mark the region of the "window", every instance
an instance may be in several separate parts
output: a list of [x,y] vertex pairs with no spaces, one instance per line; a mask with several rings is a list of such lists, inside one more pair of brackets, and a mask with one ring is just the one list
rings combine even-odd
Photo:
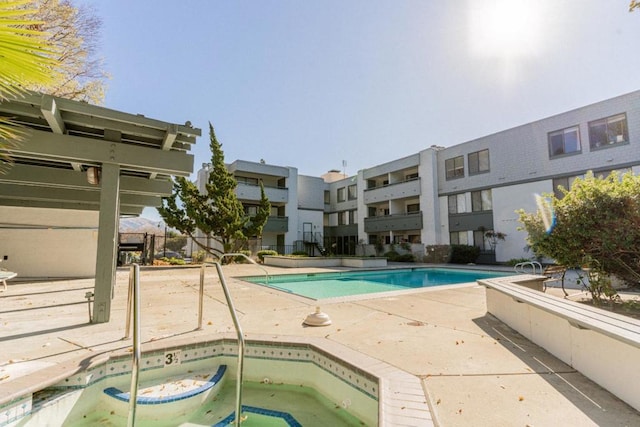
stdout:
[[349,224],[357,224],[357,210],[352,210],[348,211],[348,216]]
[[326,190],[324,192],[324,203],[326,204],[330,204],[330,191]]
[[405,177],[405,181],[410,181],[418,179],[418,174],[417,172],[415,173],[407,174]]
[[338,213],[338,225],[344,225],[348,224],[348,211],[343,211]]
[[466,203],[465,196],[462,192],[461,194],[453,195],[448,196],[448,208],[449,214],[464,213],[466,210]]
[[376,188],[377,185],[376,180],[372,180],[371,179],[367,180],[367,189],[371,189]]
[[593,173],[596,178],[605,179],[613,172],[616,171],[618,174],[620,179],[625,173],[631,172],[633,170],[630,168],[618,168],[620,169],[601,170]]
[[581,151],[581,145],[580,141],[579,129],[577,126],[548,133],[549,155],[552,157],[565,154],[576,153]]
[[464,177],[464,156],[459,156],[457,157],[445,160],[446,179],[451,179],[460,177]]
[[475,246],[479,248],[483,251],[486,249],[485,242],[485,231],[477,230],[476,229],[473,233],[474,245]]
[[376,215],[377,210],[376,207],[368,207],[368,217],[375,217]]
[[245,214],[250,217],[254,217],[258,212],[258,206],[252,205],[245,205],[244,208]]
[[573,182],[577,178],[575,175],[570,177],[554,178],[553,183],[554,194],[556,198],[561,199],[565,194],[557,187],[561,186],[567,190],[569,190]]
[[248,177],[239,176],[235,178],[238,183],[243,183],[249,185],[258,186],[259,182],[260,181],[256,178],[254,178]]
[[475,152],[468,155],[468,161],[469,175],[476,174],[490,171],[489,164],[489,149],[479,151]]
[[408,235],[408,241],[411,243],[421,243],[421,236],[419,235]]
[[357,185],[353,184],[355,185],[350,185],[347,187],[348,193],[348,200],[356,200],[357,198]]
[[408,204],[406,207],[407,214],[408,213],[417,213],[420,211],[420,207],[419,203],[415,203],[417,204]]
[[626,114],[620,114],[618,115],[595,121],[589,123],[589,132],[590,148],[596,148],[603,147],[616,144],[629,142]]
[[468,235],[467,231],[460,231],[456,232],[450,232],[450,244],[454,244],[467,245],[468,243]]
[[490,189],[484,190],[471,192],[472,206],[472,212],[487,211],[492,210],[492,194]]
[[344,202],[346,199],[346,188],[344,187],[340,187],[342,188],[338,188],[337,193],[337,201],[340,202]]

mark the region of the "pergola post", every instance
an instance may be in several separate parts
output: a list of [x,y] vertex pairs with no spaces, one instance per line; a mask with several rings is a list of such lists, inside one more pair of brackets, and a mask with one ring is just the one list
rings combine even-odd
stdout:
[[100,179],[101,183],[99,225],[97,248],[96,273],[94,291],[94,300],[93,323],[101,323],[108,322],[110,318],[111,304],[115,282],[115,277],[117,261],[118,230],[119,220],[119,206],[120,168],[118,164],[104,163],[102,167]]

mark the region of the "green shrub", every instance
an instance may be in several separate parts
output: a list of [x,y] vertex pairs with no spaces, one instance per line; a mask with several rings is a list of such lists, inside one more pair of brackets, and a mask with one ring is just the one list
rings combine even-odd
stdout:
[[385,253],[384,254],[384,258],[385,256],[388,260],[389,261],[394,262],[398,261],[398,259],[400,256],[401,255],[397,252],[392,250]]
[[508,260],[506,264],[510,266],[514,266],[518,264],[527,262],[531,262],[532,260],[528,258],[515,258]]
[[[235,263],[246,263],[248,262],[246,258],[242,256],[235,256],[233,259]],[[251,251],[249,250],[240,250],[236,252],[239,253],[240,253],[245,255],[250,258],[251,256]]]
[[305,251],[295,251],[290,254],[293,256],[297,256],[304,257],[308,256],[308,253]]
[[396,261],[401,262],[415,262],[415,256],[411,253],[405,253],[407,254],[403,254],[399,255]]
[[194,253],[192,253],[192,262],[195,263],[202,263],[205,259],[207,255],[207,252],[203,250],[201,250]]
[[274,250],[261,250],[257,252],[257,256],[261,262],[264,262],[264,256],[277,256],[278,254],[278,252]]
[[172,258],[163,257],[159,259],[162,261],[167,262],[171,265],[185,265],[186,263],[184,259],[180,258],[170,257]]
[[467,245],[451,245],[452,253],[450,263],[461,264],[475,263],[480,254],[480,248],[475,246]]

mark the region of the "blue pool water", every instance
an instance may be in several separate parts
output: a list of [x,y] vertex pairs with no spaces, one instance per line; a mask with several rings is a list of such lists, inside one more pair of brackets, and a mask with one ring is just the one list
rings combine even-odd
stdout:
[[263,285],[283,291],[315,299],[339,297],[429,287],[472,282],[481,279],[510,275],[514,273],[507,273],[473,270],[462,270],[438,268],[415,268],[417,269],[382,270],[359,272],[340,272],[299,274],[270,276],[268,279],[263,276],[245,277],[241,278],[249,282]]

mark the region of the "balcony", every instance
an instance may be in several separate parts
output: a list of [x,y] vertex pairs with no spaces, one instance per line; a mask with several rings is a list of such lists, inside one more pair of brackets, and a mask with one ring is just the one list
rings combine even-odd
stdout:
[[416,213],[404,214],[398,214],[385,216],[365,218],[364,227],[364,231],[367,233],[374,233],[392,231],[421,230],[423,226],[422,212],[414,212]]
[[416,197],[420,196],[421,189],[420,178],[412,180],[389,184],[385,186],[364,190],[364,204],[370,204],[397,199]]
[[288,232],[288,216],[269,216],[263,228],[263,233],[284,233]]
[[[236,189],[236,195],[240,200],[249,201],[259,201],[261,198],[260,187],[256,185],[252,185],[243,183],[238,183]],[[270,202],[275,203],[288,203],[288,188],[265,187],[265,193]]]

